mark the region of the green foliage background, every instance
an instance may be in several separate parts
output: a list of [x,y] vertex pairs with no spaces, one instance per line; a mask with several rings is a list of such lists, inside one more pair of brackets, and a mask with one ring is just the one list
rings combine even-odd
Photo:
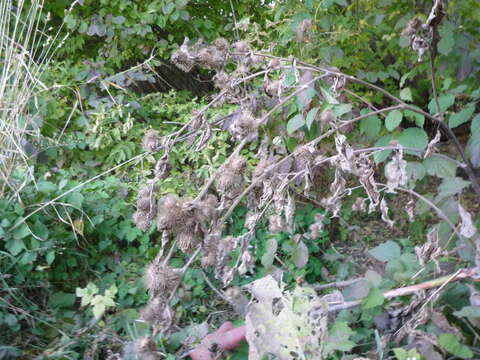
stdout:
[[[186,37],[210,42],[222,35],[233,42],[238,33],[255,48],[270,49],[275,56],[296,57],[313,64],[326,64],[380,86],[409,103],[435,114],[429,61],[419,62],[400,33],[414,14],[425,20],[431,7],[431,1],[391,0],[218,1],[186,0],[81,0],[72,5],[67,0],[57,0],[44,3],[44,21],[52,34],[59,29],[57,44],[66,36],[41,79],[50,89],[32,98],[31,107],[38,115],[41,136],[31,141],[36,150],[24,165],[17,168],[11,180],[22,189],[0,200],[0,357],[80,359],[96,344],[102,348],[95,356],[101,359],[109,348],[120,352],[123,344],[149,332],[145,325],[134,321],[148,298],[142,282],[144,267],[157,255],[161,236],[154,230],[143,234],[131,221],[138,189],[153,172],[154,155],[142,156],[141,141],[146,129],[152,128],[167,136],[191,119],[192,111],[207,104],[208,90],[195,97],[178,82],[167,92],[152,91],[152,84],[163,81],[157,74]],[[436,84],[442,109],[450,126],[466,136],[466,151],[475,166],[480,166],[480,117],[478,113],[480,70],[480,6],[476,0],[452,1],[448,5],[448,16],[439,29]],[[270,234],[265,223],[260,223],[255,239],[258,272],[253,276],[235,280],[234,285],[242,285],[266,274],[274,261],[267,246],[273,243],[290,271],[284,280],[291,285],[300,276],[310,283],[326,280],[325,270],[337,281],[348,279],[357,272],[357,260],[337,252],[331,244],[352,240],[343,224],[326,219],[324,232],[316,239],[306,243],[310,256],[307,266],[297,269],[292,253],[295,243],[290,233]],[[225,160],[235,144],[228,134],[216,131],[205,149],[195,153],[186,142],[176,147],[171,154],[172,173],[160,183],[161,194],[174,193],[193,198],[206,180]],[[394,139],[404,146],[425,148],[435,133],[434,125],[414,113],[391,113],[385,119],[375,116],[364,119],[348,136],[350,141],[362,145],[386,146]],[[226,307],[220,300],[211,301],[213,295],[199,270],[189,269],[184,279],[176,306],[177,319],[182,326],[207,320],[214,309]],[[432,214],[422,213],[410,227],[408,237],[398,242],[398,260],[386,259],[391,276],[379,287],[386,290],[404,282],[419,270],[413,254],[415,244],[423,240]],[[351,338],[361,352],[371,351],[375,330],[373,320],[382,310],[383,299],[371,287],[363,312],[343,312],[335,329],[356,328]],[[75,291],[93,282],[101,295],[115,285],[114,303],[97,322],[90,306],[81,307]],[[412,163],[426,195],[445,175],[455,176],[455,170],[426,160]],[[295,233],[303,233],[314,221],[314,214],[324,211],[308,201],[298,205],[295,221]],[[441,339],[444,350],[468,358],[470,349],[444,335]],[[389,105],[380,94],[353,84],[352,87],[377,108]],[[240,206],[232,216],[231,229],[234,234],[244,233],[245,208]],[[342,220],[362,225],[374,215],[355,215],[345,205]],[[468,304],[466,286],[449,289],[462,295],[456,306],[445,300],[452,312]],[[312,19],[313,27],[306,41],[299,41],[298,26],[304,19]],[[161,338],[161,349],[172,356],[179,347],[178,340]],[[242,150],[248,161],[248,174],[256,164],[256,144]],[[369,247],[397,236],[389,232],[363,240]],[[209,117],[227,116],[234,108],[229,106],[209,110]],[[193,76],[208,79],[212,74],[201,69]],[[180,268],[185,261],[180,255],[173,259],[173,265]],[[381,163],[388,155],[386,151],[376,154],[376,163]],[[46,203],[72,189],[77,189],[39,209]],[[334,358],[341,358],[341,348],[331,350]],[[465,329],[466,340],[472,342],[472,331]],[[430,183],[425,174],[439,177]],[[235,29],[232,6],[239,26]]]

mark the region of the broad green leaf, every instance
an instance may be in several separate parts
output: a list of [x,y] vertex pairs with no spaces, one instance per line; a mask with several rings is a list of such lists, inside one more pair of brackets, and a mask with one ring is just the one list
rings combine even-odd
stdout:
[[475,110],[475,105],[474,103],[470,103],[465,106],[460,112],[453,114],[450,116],[448,124],[450,128],[453,128],[458,126],[468,121],[469,121]]
[[166,15],[168,15],[172,13],[175,8],[175,4],[172,2],[167,2],[162,8],[163,13]]
[[380,119],[379,117],[374,115],[375,116],[370,116],[361,120],[360,123],[360,133],[362,133],[366,135],[369,139],[373,139],[377,137],[381,129],[382,124]]
[[289,120],[287,124],[287,130],[288,134],[292,134],[293,133],[305,125],[305,120],[303,116],[304,115],[298,114]]
[[450,333],[444,333],[439,336],[438,341],[439,345],[447,351],[452,354],[463,359],[468,359],[473,358],[474,354],[473,353],[468,346],[464,345],[459,342],[459,338],[455,335]]
[[[402,132],[398,137],[398,142],[403,146],[407,147],[418,148],[422,150],[426,149],[428,142],[428,136],[426,132],[422,129],[418,128],[409,128],[402,131]],[[405,152],[418,155],[418,152],[410,151]]]
[[474,167],[480,167],[480,131],[475,131],[474,133],[472,129],[472,134],[467,144],[466,149],[466,153],[469,158],[471,161]]
[[385,125],[388,131],[392,131],[397,128],[400,124],[402,120],[403,116],[402,112],[398,110],[392,110],[394,111],[390,111],[385,120]]
[[268,268],[272,266],[277,249],[278,245],[277,246],[277,241],[275,238],[271,238],[269,239],[268,239],[265,246],[266,246],[266,250],[264,254],[261,259],[261,261],[262,265],[266,268]]
[[99,320],[103,315],[106,309],[106,307],[103,303],[99,303],[99,304],[94,305],[93,309],[93,313],[96,320]]
[[303,241],[299,241],[299,242],[295,247],[292,254],[292,261],[295,265],[295,266],[299,268],[303,268],[307,263],[309,258],[309,252],[307,247],[304,243]]
[[340,104],[333,107],[333,113],[338,117],[340,117],[345,114],[351,111],[352,109],[352,105],[350,104]]
[[389,239],[388,241],[370,250],[369,253],[378,260],[384,262],[394,259],[399,257],[401,253],[401,249],[397,243]]
[[423,164],[426,170],[429,175],[443,178],[446,177],[451,177],[455,176],[457,167],[455,163],[440,157],[434,156],[430,156],[423,160]]
[[464,306],[461,310],[457,311],[456,310],[453,314],[458,317],[476,318],[480,318],[480,306]]
[[410,110],[405,110],[404,113],[405,116],[408,120],[408,118],[413,119],[415,123],[419,128],[423,128],[425,120],[425,116],[417,112]]
[[47,253],[46,257],[46,261],[48,265],[51,265],[55,259],[55,252],[53,251],[51,251]]
[[423,359],[419,353],[417,352],[416,348],[411,349],[407,352],[405,349],[401,348],[394,348],[393,351],[395,356],[397,360],[418,360]]
[[423,164],[419,162],[413,162],[409,161],[408,163],[407,161],[407,169],[406,167],[407,175],[408,179],[414,183],[421,180],[425,177],[426,173],[426,170]]
[[408,86],[400,91],[400,97],[402,100],[411,102],[413,101],[412,96],[411,90]]
[[374,307],[382,305],[385,299],[382,291],[376,287],[372,287],[369,292],[366,298],[364,299],[363,304],[363,308],[366,309],[374,308]]
[[443,55],[449,55],[452,50],[455,44],[454,33],[454,25],[446,20],[441,26],[439,30],[440,40],[437,45],[438,52]]
[[339,104],[338,100],[331,94],[329,90],[322,86],[320,86],[320,88],[322,95],[327,103],[330,104]]
[[31,234],[30,230],[27,224],[25,223],[23,223],[23,224],[13,231],[13,238],[16,239],[22,239],[26,237]]
[[[449,108],[455,103],[455,96],[452,94],[445,94],[438,97],[440,108],[441,111],[444,112]],[[431,99],[431,100],[428,105],[428,107],[430,114],[437,114],[437,107],[435,99]]]
[[475,134],[479,134],[480,132],[480,113],[478,114],[476,114],[472,120],[471,125],[471,131],[472,135]]
[[311,109],[310,110],[306,117],[306,125],[308,129],[309,131],[314,121],[319,110],[319,107],[315,107]]
[[[374,160],[377,164],[382,162],[387,159],[390,154],[393,150],[381,150],[383,151],[376,152],[374,155]],[[376,147],[381,147],[388,146],[393,137],[390,133],[380,138],[374,145]]]
[[57,190],[57,186],[53,183],[49,181],[39,181],[37,184],[38,191],[42,193],[48,194]]
[[22,239],[16,239],[14,238],[5,243],[5,247],[13,256],[17,256],[22,250],[26,249],[24,242]]
[[438,188],[438,193],[441,198],[445,198],[462,192],[464,188],[468,187],[471,183],[470,181],[466,181],[459,177],[445,177],[442,182]]
[[356,333],[349,327],[347,322],[343,321],[335,321],[335,322],[328,332],[328,336],[327,340],[324,345],[324,354],[330,354],[336,351],[350,351],[356,344],[352,341],[348,339]]
[[117,294],[118,290],[117,286],[114,283],[110,288],[105,291],[105,296],[113,299],[116,294]]

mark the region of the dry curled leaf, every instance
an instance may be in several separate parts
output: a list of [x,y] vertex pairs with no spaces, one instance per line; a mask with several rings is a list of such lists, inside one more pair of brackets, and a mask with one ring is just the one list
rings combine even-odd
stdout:
[[461,221],[461,223],[459,233],[468,238],[471,238],[477,231],[476,227],[475,226],[472,221],[472,217],[470,213],[463,208],[460,204],[458,204],[458,208]]

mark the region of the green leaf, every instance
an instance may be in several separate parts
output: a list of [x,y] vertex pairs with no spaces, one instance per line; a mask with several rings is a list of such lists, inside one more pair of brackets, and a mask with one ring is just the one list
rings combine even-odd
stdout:
[[404,113],[405,116],[408,120],[408,118],[413,119],[415,123],[418,127],[423,128],[425,120],[425,116],[417,112],[410,110],[405,110]]
[[[390,154],[393,150],[383,150],[374,154],[374,160],[376,164],[380,163],[387,159]],[[374,145],[376,147],[381,147],[388,146],[393,137],[390,133],[380,138]]]
[[362,133],[366,135],[369,139],[373,139],[377,137],[380,132],[381,127],[382,125],[381,121],[379,117],[374,115],[375,116],[370,116],[361,120],[360,123],[360,133]]
[[407,162],[407,169],[406,167],[407,175],[408,179],[414,183],[421,180],[425,177],[426,173],[426,170],[423,164],[419,162],[409,162],[411,161]]
[[449,127],[452,128],[456,127],[464,123],[468,122],[475,110],[475,104],[473,103],[469,103],[471,104],[468,104],[459,112],[451,115],[449,119]]
[[166,15],[168,15],[172,13],[175,8],[175,4],[172,2],[167,2],[162,8],[163,13]]
[[471,161],[474,167],[480,167],[480,131],[475,131],[475,133],[472,129],[472,135],[471,135],[466,147],[466,153],[469,158]]
[[96,320],[99,320],[103,315],[106,309],[106,307],[103,303],[99,303],[95,305],[94,305],[93,309],[93,313]]
[[[455,96],[452,94],[445,94],[438,97],[441,112],[444,112],[451,106],[455,103]],[[428,105],[428,107],[430,114],[436,114],[437,112],[437,107],[435,99],[431,99],[431,100]]]
[[476,114],[474,118],[472,119],[471,126],[471,131],[472,135],[477,134],[475,135],[480,135],[480,114]]
[[413,101],[412,96],[411,90],[408,86],[400,91],[400,97],[402,100],[411,102]]
[[401,348],[394,348],[393,351],[395,356],[397,360],[417,360],[422,359],[421,355],[417,352],[416,348],[411,349],[407,352],[405,349]]
[[[422,150],[426,149],[428,142],[428,136],[426,132],[422,129],[418,128],[409,128],[402,131],[402,133],[398,136],[398,140],[401,145],[407,147],[418,148]],[[419,155],[418,152],[410,151],[406,151],[406,153],[415,154]]]
[[367,296],[364,300],[363,303],[363,308],[365,309],[369,309],[382,305],[385,299],[382,291],[376,287],[372,287],[369,292]]
[[352,341],[348,339],[356,333],[347,325],[349,324],[345,321],[335,321],[335,322],[328,332],[328,337],[324,344],[324,353],[329,354],[335,351],[350,351],[356,344]]
[[350,104],[340,104],[333,107],[333,113],[338,117],[340,117],[345,114],[351,112],[352,108],[352,105]]
[[388,241],[370,250],[369,253],[378,260],[384,262],[394,259],[399,257],[401,253],[401,249],[397,243],[389,239]]
[[18,228],[14,230],[13,234],[13,238],[16,239],[22,239],[26,237],[31,234],[30,230],[27,224],[23,223],[23,224],[18,227]]
[[288,134],[292,134],[293,133],[305,125],[305,120],[303,116],[304,115],[298,114],[297,115],[290,119],[287,124],[287,130]]
[[440,40],[437,45],[438,52],[443,55],[449,55],[452,50],[455,44],[454,33],[454,25],[447,21],[442,24],[439,30]]
[[385,120],[385,125],[388,131],[392,131],[397,128],[400,124],[402,120],[403,116],[402,112],[398,110],[392,110],[387,116]]
[[295,266],[299,268],[303,268],[307,263],[309,258],[309,251],[307,247],[304,243],[303,241],[299,241],[299,242],[295,247],[292,254],[292,261],[295,265]]
[[444,178],[442,182],[438,188],[438,193],[441,198],[445,198],[462,192],[464,188],[468,187],[471,183],[470,181],[466,181],[459,177],[448,177]]
[[39,181],[37,184],[38,191],[42,193],[47,194],[51,193],[57,190],[57,186],[53,183],[49,181]]
[[464,306],[461,310],[457,311],[456,310],[453,314],[458,317],[476,318],[480,318],[480,306]]
[[17,256],[22,250],[26,249],[24,242],[22,239],[11,239],[5,244],[5,248],[14,256]]
[[328,90],[322,86],[320,86],[320,88],[322,95],[327,103],[330,104],[339,104],[338,100],[331,94],[329,90]]
[[306,125],[308,129],[309,131],[314,121],[319,110],[319,107],[313,107],[308,113],[306,117]]
[[436,176],[442,178],[447,177],[451,177],[455,176],[457,167],[455,163],[451,161],[435,156],[430,156],[423,160],[423,164],[428,174],[432,176]]
[[51,265],[53,262],[55,258],[55,252],[53,251],[49,251],[51,252],[47,253],[46,257],[46,261],[48,265]]
[[439,345],[443,347],[447,351],[452,354],[463,359],[468,359],[473,357],[474,355],[468,346],[461,344],[457,336],[453,334],[449,333],[444,333],[439,336],[438,341]]
[[262,265],[266,268],[268,268],[272,266],[277,249],[278,246],[277,241],[275,238],[271,238],[267,240],[266,245],[266,250],[264,254],[261,259],[261,261]]
[[110,288],[105,291],[105,296],[113,299],[116,294],[117,294],[118,290],[117,286],[114,283]]

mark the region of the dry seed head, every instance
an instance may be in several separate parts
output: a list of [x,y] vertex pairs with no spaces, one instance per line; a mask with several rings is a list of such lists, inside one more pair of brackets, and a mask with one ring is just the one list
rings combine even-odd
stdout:
[[241,172],[245,169],[246,165],[246,160],[242,157],[239,155],[237,155],[233,157],[232,158],[226,166],[227,167],[229,171]]
[[269,218],[269,224],[268,229],[269,227],[269,232],[274,233],[278,233],[284,231],[285,231],[285,227],[284,222],[281,216],[274,214],[276,215],[271,215]]
[[177,233],[176,238],[179,248],[185,253],[189,253],[195,248],[198,243],[198,239],[195,233],[189,229],[185,229]]
[[198,206],[202,216],[208,219],[212,218],[216,212],[219,205],[219,204],[218,200],[215,195],[212,194],[208,194],[202,202]]
[[139,191],[138,194],[139,199],[140,198],[149,198],[155,193],[159,190],[159,189],[158,185],[145,184]]
[[217,49],[222,52],[226,52],[228,50],[230,45],[229,45],[228,41],[224,38],[217,38],[213,43],[216,48]]
[[173,194],[168,194],[160,199],[159,202],[157,222],[157,226],[159,230],[173,230],[176,226],[184,224],[186,214],[183,208],[183,201]]
[[264,83],[264,90],[266,94],[272,97],[279,97],[281,93],[282,86],[282,82],[279,80],[275,80],[271,81],[271,80],[267,78]]
[[218,71],[214,77],[213,78],[214,84],[217,88],[222,89],[223,89],[230,85],[231,81],[229,76],[223,71]]
[[180,69],[185,72],[190,72],[194,66],[195,62],[192,56],[185,45],[182,45],[177,51],[172,54],[171,60],[174,65]]
[[258,135],[258,128],[259,124],[257,119],[253,115],[251,111],[247,110],[243,110],[237,118],[235,124],[235,136],[237,140],[241,140],[245,138],[250,142],[255,140]]
[[208,68],[211,64],[211,60],[213,55],[213,49],[209,47],[201,49],[195,57],[195,61],[202,67]]
[[145,133],[143,140],[143,149],[148,152],[151,152],[156,151],[160,148],[161,144],[160,142],[160,138],[157,131],[153,129],[148,129]]
[[135,349],[137,353],[137,354],[153,352],[157,351],[157,349],[156,345],[153,340],[149,337],[139,337],[135,342]]
[[149,230],[152,223],[152,220],[148,213],[142,211],[138,211],[133,214],[133,221],[138,228],[145,232]]
[[151,325],[155,325],[159,324],[162,320],[163,311],[166,305],[166,299],[159,296],[157,296],[150,301],[145,307],[141,309],[140,314],[140,318],[145,321]]
[[235,51],[240,52],[246,52],[249,50],[249,46],[247,42],[242,40],[234,43],[233,46],[235,50]]
[[137,203],[137,209],[143,212],[149,212],[151,208],[155,203],[148,198],[138,198]]
[[204,254],[201,260],[201,264],[202,268],[207,268],[216,264],[216,254],[211,252]]
[[173,289],[178,283],[180,279],[180,274],[178,269],[173,269],[166,265],[161,265],[153,263],[148,266],[148,267],[145,273],[144,279],[146,287],[147,287],[151,295],[155,296]]

